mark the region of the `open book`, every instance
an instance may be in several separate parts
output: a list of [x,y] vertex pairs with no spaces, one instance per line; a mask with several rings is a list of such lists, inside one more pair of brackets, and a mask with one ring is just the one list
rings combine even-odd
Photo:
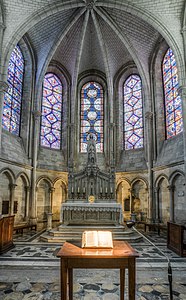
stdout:
[[109,231],[84,231],[82,235],[82,248],[113,248],[113,246],[112,233]]

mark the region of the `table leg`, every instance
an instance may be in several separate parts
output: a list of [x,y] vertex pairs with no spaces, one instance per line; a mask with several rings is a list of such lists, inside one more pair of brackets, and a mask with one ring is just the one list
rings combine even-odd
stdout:
[[120,269],[120,300],[124,300],[124,296],[125,286],[125,269]]
[[73,300],[73,269],[69,268],[71,269],[68,269],[68,273],[69,287],[69,300]]
[[61,300],[67,300],[67,261],[65,259],[61,259]]
[[129,295],[129,299],[131,300],[135,300],[135,293],[136,277],[135,260],[135,258],[130,258],[128,264],[128,283]]

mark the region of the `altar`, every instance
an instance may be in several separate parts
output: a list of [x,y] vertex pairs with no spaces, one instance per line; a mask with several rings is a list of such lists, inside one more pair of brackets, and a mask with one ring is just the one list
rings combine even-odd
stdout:
[[65,203],[62,203],[60,217],[61,224],[65,226],[81,226],[85,225],[90,226],[101,226],[105,225],[116,226],[123,224],[123,216],[121,204],[117,203],[115,197],[115,170],[113,166],[109,166],[107,170],[101,170],[97,162],[96,144],[93,135],[90,133],[87,148],[87,160],[86,167],[82,170],[78,172],[75,172],[73,166],[69,167],[68,186],[68,198]]
[[110,225],[110,226],[123,224],[123,219],[122,208],[120,204],[114,203],[73,203],[67,202],[62,205],[61,210],[61,222],[65,225]]

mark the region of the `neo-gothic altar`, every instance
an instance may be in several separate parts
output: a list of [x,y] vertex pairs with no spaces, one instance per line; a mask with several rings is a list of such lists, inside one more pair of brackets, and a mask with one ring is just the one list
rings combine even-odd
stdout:
[[73,167],[69,168],[68,187],[68,200],[62,204],[61,211],[61,223],[65,225],[117,225],[121,224],[123,220],[122,213],[122,209],[120,204],[116,203],[115,196],[115,175],[114,168],[111,167],[109,171],[105,172],[100,169],[97,163],[96,145],[92,135],[90,133],[89,141],[87,147],[87,162],[86,166],[82,171],[78,172],[74,172]]

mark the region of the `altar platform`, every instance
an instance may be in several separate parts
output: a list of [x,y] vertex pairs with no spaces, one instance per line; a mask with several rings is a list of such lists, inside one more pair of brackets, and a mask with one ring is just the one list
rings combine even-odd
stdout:
[[110,226],[123,224],[123,217],[121,204],[115,203],[100,203],[78,202],[72,202],[68,201],[68,202],[62,204],[61,209],[61,222],[65,225],[101,225],[110,225]]

